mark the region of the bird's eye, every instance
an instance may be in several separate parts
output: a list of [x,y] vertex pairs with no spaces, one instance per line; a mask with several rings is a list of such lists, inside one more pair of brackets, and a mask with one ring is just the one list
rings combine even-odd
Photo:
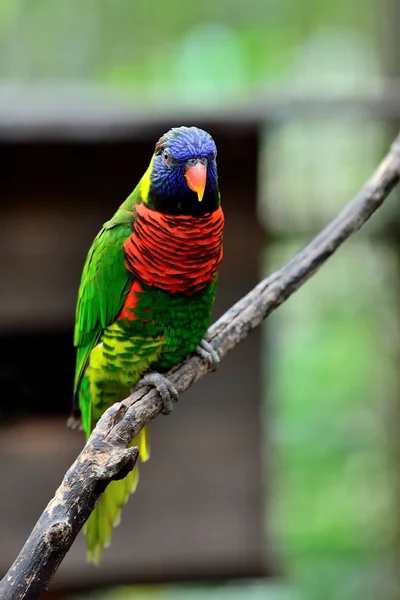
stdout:
[[168,150],[164,150],[162,155],[163,157],[164,162],[168,164],[169,163],[171,162],[171,158],[170,154]]

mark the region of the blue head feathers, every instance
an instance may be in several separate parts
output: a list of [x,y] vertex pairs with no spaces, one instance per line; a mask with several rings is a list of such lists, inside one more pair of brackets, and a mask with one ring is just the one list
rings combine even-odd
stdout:
[[148,205],[156,210],[171,214],[189,214],[197,215],[215,210],[219,205],[219,196],[216,159],[216,146],[212,137],[204,130],[194,127],[178,127],[170,130],[160,138],[156,145],[150,178],[150,184]]

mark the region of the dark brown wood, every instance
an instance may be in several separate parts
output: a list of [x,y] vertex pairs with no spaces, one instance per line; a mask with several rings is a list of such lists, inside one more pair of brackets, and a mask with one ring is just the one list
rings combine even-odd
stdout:
[[[113,479],[121,478],[134,466],[137,456],[136,449],[128,448],[130,441],[144,425],[152,420],[161,412],[162,404],[156,391],[143,388],[122,402],[114,405],[105,412],[78,458],[66,474],[60,487],[42,515],[20,554],[0,584],[0,596],[3,600],[36,599],[45,589],[106,485]],[[347,238],[359,229],[381,205],[392,189],[398,184],[400,175],[400,140],[397,139],[371,179],[355,199],[314,239],[287,264],[257,285],[252,291],[229,310],[210,328],[209,339],[222,358],[261,324],[264,319],[310,278]],[[197,357],[192,357],[169,373],[170,380],[181,394],[208,371],[207,366]],[[238,457],[233,454],[230,460],[235,461]],[[212,412],[207,417],[212,422]]]

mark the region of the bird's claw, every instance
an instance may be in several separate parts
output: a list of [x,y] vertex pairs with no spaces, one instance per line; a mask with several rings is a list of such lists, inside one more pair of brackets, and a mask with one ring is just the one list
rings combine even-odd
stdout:
[[200,343],[196,348],[196,353],[215,371],[218,367],[220,363],[220,359],[218,353],[206,339],[202,339]]
[[150,371],[144,375],[140,382],[140,387],[148,385],[156,388],[161,397],[163,405],[162,414],[169,415],[173,408],[173,403],[179,401],[179,394],[174,386],[166,377],[155,371]]

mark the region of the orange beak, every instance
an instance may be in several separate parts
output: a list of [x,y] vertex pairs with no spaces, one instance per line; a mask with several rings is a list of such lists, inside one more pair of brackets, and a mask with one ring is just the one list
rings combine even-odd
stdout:
[[199,202],[201,202],[203,198],[206,184],[207,167],[198,162],[193,166],[186,167],[185,174],[186,182],[189,188],[193,191],[197,193]]

